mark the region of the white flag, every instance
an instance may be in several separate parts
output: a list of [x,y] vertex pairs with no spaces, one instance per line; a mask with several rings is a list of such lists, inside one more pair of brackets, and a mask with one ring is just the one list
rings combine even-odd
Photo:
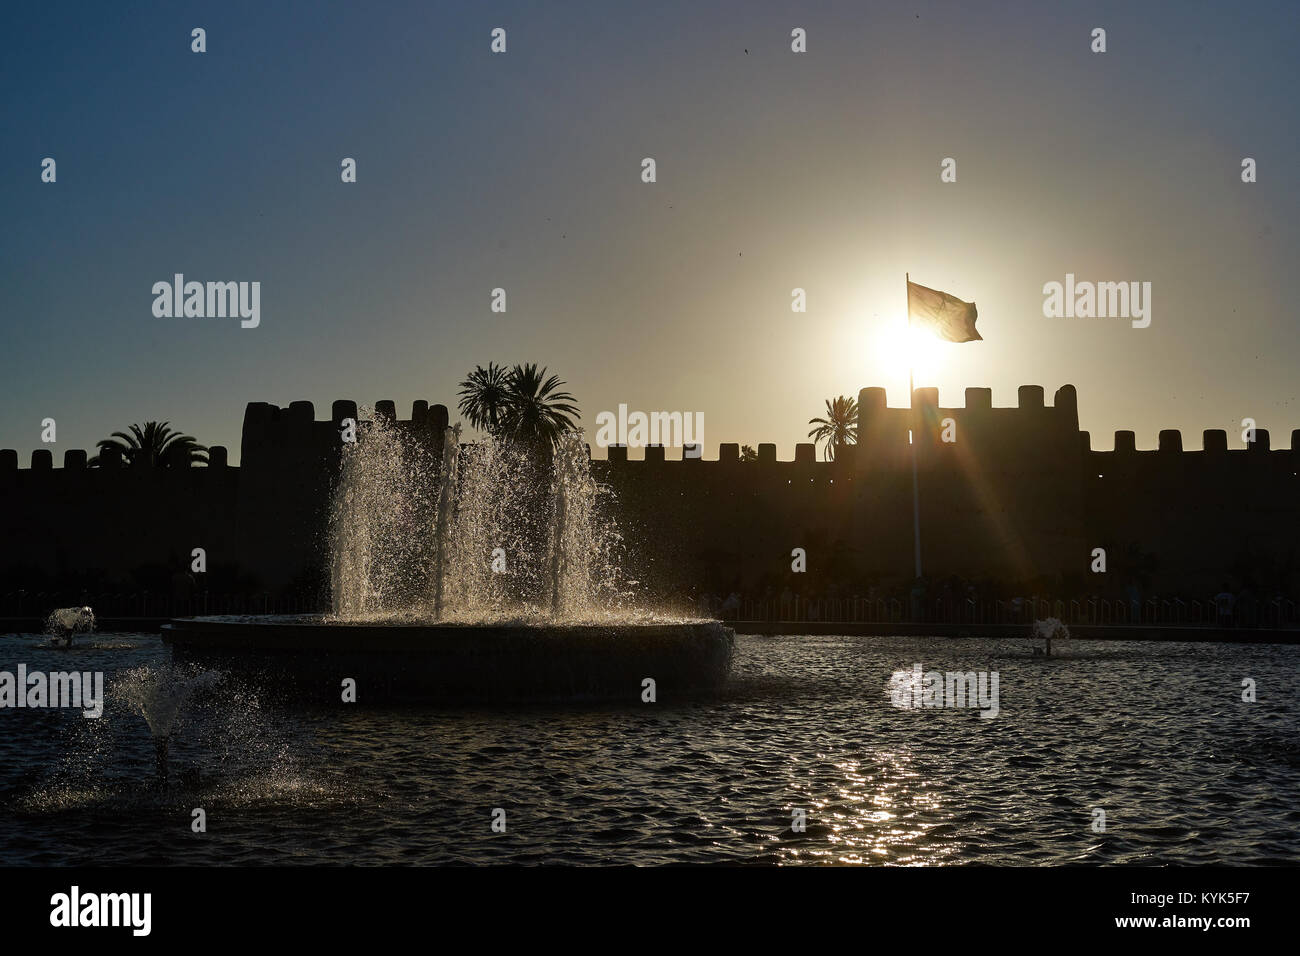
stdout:
[[983,340],[976,328],[977,310],[974,302],[965,302],[947,293],[928,288],[908,281],[908,305],[910,322],[934,332],[940,338],[954,342]]

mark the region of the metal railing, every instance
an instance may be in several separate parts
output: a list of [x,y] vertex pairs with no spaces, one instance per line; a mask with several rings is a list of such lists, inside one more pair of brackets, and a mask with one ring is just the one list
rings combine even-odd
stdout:
[[18,590],[0,594],[0,617],[19,618],[42,618],[56,608],[90,606],[98,618],[142,618],[146,619],[231,614],[281,614],[320,613],[328,610],[320,598],[300,594],[274,595],[267,593],[221,593],[199,592],[189,597],[181,597],[147,590],[90,592]]
[[[1148,597],[1142,601],[1092,597],[1063,599],[1036,596],[996,599],[947,597],[924,599],[852,596],[795,597],[744,597],[737,602],[713,601],[702,612],[728,620],[759,622],[858,623],[920,623],[1027,626],[1038,620],[1054,617],[1069,625],[1127,625],[1286,628],[1300,627],[1297,602],[1283,598],[1258,599],[1246,596],[1227,601],[1213,596],[1202,599]],[[236,614],[304,614],[328,612],[327,602],[319,596],[293,594],[200,592],[186,599],[147,590],[88,592],[18,590],[0,594],[0,618],[42,618],[56,608],[89,605],[98,618],[160,618]]]
[[1029,625],[1038,620],[1055,617],[1068,625],[1100,625],[1207,626],[1277,628],[1300,627],[1296,601],[1282,598],[1185,599],[1152,597],[1140,600],[1112,599],[1094,597],[1062,599],[1034,596],[1000,599],[945,598],[919,599],[853,597],[748,597],[711,606],[711,613],[724,619],[759,622],[860,623],[926,623],[986,625]]

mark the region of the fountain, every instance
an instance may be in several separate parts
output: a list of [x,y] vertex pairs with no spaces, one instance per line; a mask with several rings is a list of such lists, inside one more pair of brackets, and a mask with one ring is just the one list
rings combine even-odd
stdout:
[[44,624],[44,632],[58,640],[62,638],[65,647],[71,648],[75,634],[93,632],[95,625],[95,617],[91,606],[54,609],[47,617]]
[[196,692],[210,688],[224,676],[217,671],[187,670],[176,667],[156,667],[144,666],[125,673],[114,686],[114,692],[145,720],[153,738],[155,753],[155,781],[160,788],[166,785],[168,776],[168,750],[170,741],[189,702]]
[[1031,627],[1031,636],[1045,641],[1044,648],[1033,647],[1032,652],[1034,657],[1051,657],[1053,653],[1053,640],[1066,641],[1070,640],[1070,633],[1068,627],[1057,618],[1037,619]]
[[645,678],[654,680],[658,697],[718,686],[727,679],[735,634],[716,621],[663,618],[638,607],[635,584],[623,575],[623,541],[611,513],[612,495],[592,478],[588,451],[577,434],[566,435],[546,452],[495,439],[461,446],[459,427],[449,429],[434,448],[377,416],[354,443],[343,446],[329,522],[332,614],[311,616],[212,617],[174,620],[163,630],[178,659],[239,665],[337,702],[344,681],[353,680],[357,700],[422,699],[516,700],[605,698],[639,700]]
[[435,616],[441,618],[444,606],[445,557],[450,534],[450,523],[459,481],[459,473],[460,427],[458,423],[454,428],[447,428],[445,432],[441,478],[441,487],[435,534]]

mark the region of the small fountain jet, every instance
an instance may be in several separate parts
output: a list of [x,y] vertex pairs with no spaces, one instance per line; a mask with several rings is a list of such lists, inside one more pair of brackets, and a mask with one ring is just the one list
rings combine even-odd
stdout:
[[64,647],[71,648],[75,634],[93,632],[95,625],[95,617],[91,606],[54,609],[45,621],[45,631],[57,641],[62,639]]
[[1045,640],[1044,647],[1033,647],[1032,652],[1034,657],[1052,657],[1052,643],[1054,638],[1063,641],[1069,639],[1070,635],[1068,627],[1056,618],[1049,618],[1044,620],[1036,620],[1032,627],[1031,636]]
[[115,687],[116,693],[129,704],[134,711],[144,718],[152,736],[154,745],[155,783],[160,789],[166,787],[169,773],[168,752],[171,740],[185,711],[196,692],[210,689],[223,677],[219,671],[188,671],[182,668],[164,665],[142,667],[126,673]]

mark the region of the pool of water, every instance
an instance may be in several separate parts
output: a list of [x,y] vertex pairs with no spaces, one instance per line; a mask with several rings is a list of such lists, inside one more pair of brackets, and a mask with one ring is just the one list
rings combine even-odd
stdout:
[[[216,682],[182,714],[173,738],[168,786],[153,785],[154,748],[146,723],[116,691],[136,668],[166,666],[169,652],[155,635],[96,634],[66,652],[31,634],[0,637],[0,671],[104,671],[109,699],[99,721],[68,710],[0,709],[0,864],[211,864],[664,863],[1067,864],[1294,864],[1300,861],[1300,646],[1070,641],[1048,661],[1033,657],[1029,641],[807,636],[739,637],[732,679],[725,691],[686,702],[516,707],[290,708],[267,699],[236,674]],[[998,713],[991,720],[972,707],[905,707],[890,691],[918,663],[925,671],[998,672]],[[194,809],[205,811],[207,832],[193,833]],[[1242,702],[1244,679],[1254,680],[1256,702]],[[492,830],[496,809],[504,810],[505,833]],[[807,827],[791,828],[799,810]]]

